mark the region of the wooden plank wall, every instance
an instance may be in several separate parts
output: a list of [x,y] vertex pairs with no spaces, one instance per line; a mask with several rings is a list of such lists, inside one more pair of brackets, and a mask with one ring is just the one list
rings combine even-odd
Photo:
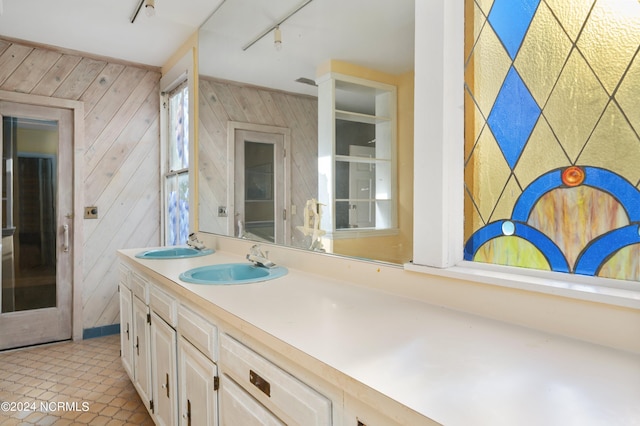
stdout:
[[291,132],[291,203],[297,206],[299,214],[291,216],[290,222],[292,239],[290,244],[296,247],[308,247],[310,239],[297,230],[295,226],[302,225],[302,211],[308,198],[317,197],[317,161],[318,115],[316,98],[208,78],[199,76],[199,121],[198,128],[199,150],[198,156],[199,172],[198,190],[199,194],[199,215],[200,229],[204,231],[225,234],[227,229],[226,218],[219,218],[217,212],[218,206],[227,204],[227,122],[232,121],[289,128]]
[[85,182],[84,206],[98,206],[98,220],[84,220],[83,263],[83,329],[118,323],[119,308],[117,291],[118,275],[116,250],[120,248],[155,246],[160,244],[159,131],[159,87],[160,73],[155,70],[82,54],[64,52],[0,39],[0,90],[12,91],[84,102],[85,156],[79,161],[84,161],[84,176],[75,177]]

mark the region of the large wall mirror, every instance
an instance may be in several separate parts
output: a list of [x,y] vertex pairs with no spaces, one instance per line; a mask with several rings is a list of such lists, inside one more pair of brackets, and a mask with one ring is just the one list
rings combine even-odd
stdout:
[[[198,213],[200,231],[391,263],[404,263],[412,259],[413,233],[413,126],[414,0],[271,0],[219,0],[219,6],[199,30],[198,69]],[[379,117],[381,99],[391,104],[393,128],[389,131],[388,116]],[[329,178],[323,166],[323,155],[329,156]],[[372,111],[359,109],[363,100],[373,105]],[[392,87],[393,97],[379,95]]]

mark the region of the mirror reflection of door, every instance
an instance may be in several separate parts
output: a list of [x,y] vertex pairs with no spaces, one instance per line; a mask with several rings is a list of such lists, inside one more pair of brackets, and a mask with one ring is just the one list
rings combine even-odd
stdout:
[[2,289],[0,295],[0,349],[5,349],[71,338],[71,284],[72,270],[70,248],[72,197],[71,151],[72,147],[72,116],[70,110],[32,106],[0,101],[0,114],[2,118],[2,155],[3,159],[2,194]]
[[235,135],[234,210],[234,217],[235,235],[257,241],[271,242],[280,244],[284,243],[286,237],[285,186],[285,163],[284,138],[282,134],[268,133],[243,130],[236,130]]

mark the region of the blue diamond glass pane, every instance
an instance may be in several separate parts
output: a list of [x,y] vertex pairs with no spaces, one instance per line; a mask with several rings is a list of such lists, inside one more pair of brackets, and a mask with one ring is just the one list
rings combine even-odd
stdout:
[[518,51],[540,1],[541,0],[496,0],[490,12],[488,19],[495,32],[502,42],[511,58],[514,59]]
[[488,123],[495,138],[509,165],[513,169],[540,115],[540,109],[513,66],[509,72],[501,89],[488,119]]

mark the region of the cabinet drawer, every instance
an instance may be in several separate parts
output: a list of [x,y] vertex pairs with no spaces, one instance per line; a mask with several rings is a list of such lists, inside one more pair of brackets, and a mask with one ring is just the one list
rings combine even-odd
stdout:
[[149,285],[147,280],[142,276],[135,272],[130,273],[130,281],[131,287],[133,294],[146,304],[149,305]]
[[170,325],[175,328],[177,324],[177,301],[171,296],[154,285],[151,287],[150,294],[150,306],[152,310],[166,322]]
[[251,393],[269,408],[276,407],[296,424],[307,425],[331,425],[331,401],[316,391],[241,343],[226,334],[221,334],[220,339],[220,364],[226,373]]
[[217,327],[207,320],[184,305],[180,305],[178,312],[178,329],[183,336],[188,340],[197,348],[212,360],[217,362],[217,355],[215,349],[217,346]]
[[220,411],[222,425],[264,426],[286,426],[278,419],[268,410],[258,402],[243,389],[238,386],[234,381],[226,376],[224,376],[221,385],[221,405],[225,408]]

